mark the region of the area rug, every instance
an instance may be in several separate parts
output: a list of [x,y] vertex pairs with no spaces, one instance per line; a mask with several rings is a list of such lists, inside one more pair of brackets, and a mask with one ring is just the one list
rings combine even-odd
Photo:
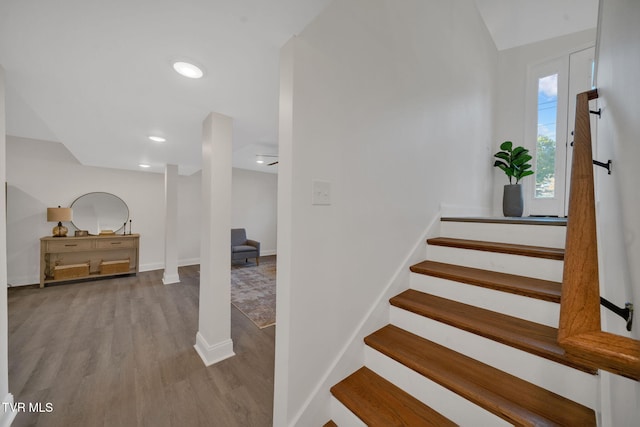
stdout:
[[254,263],[233,262],[231,269],[231,303],[261,329],[275,324],[276,308],[276,261],[275,256],[261,257],[259,267]]

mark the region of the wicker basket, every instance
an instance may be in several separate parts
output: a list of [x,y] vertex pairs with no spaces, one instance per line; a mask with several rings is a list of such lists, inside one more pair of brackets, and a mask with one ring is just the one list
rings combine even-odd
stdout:
[[122,259],[124,260],[104,261],[100,262],[100,274],[107,274],[128,273],[130,270],[130,259]]
[[84,277],[89,275],[89,263],[76,264],[62,265],[58,265],[54,266],[53,272],[53,276],[55,280],[63,280]]

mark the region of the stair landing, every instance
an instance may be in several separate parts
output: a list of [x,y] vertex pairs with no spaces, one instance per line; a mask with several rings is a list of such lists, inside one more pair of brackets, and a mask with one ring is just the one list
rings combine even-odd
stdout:
[[567,218],[551,217],[533,217],[528,217],[445,217],[441,218],[441,221],[446,222],[463,222],[486,223],[509,224],[540,225],[553,226],[566,226],[567,222]]

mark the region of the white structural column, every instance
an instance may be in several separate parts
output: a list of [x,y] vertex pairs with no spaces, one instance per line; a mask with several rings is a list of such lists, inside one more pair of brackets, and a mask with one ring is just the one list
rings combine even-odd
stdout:
[[230,324],[230,266],[231,262],[230,249],[232,168],[232,118],[216,113],[210,113],[203,123],[202,166],[202,213],[200,267],[199,327],[196,337],[195,348],[207,366],[234,355]]
[[167,165],[165,168],[165,247],[163,284],[168,284],[180,282],[178,271],[178,245],[177,232],[178,222],[177,218],[178,214],[178,165]]
[[292,201],[293,183],[293,117],[294,57],[296,40],[294,36],[286,45],[281,48],[280,55],[280,88],[279,111],[279,169],[278,173],[277,240],[278,249],[277,264],[276,318],[277,330],[275,348],[274,405],[273,420],[273,426],[279,426],[288,425],[290,419],[288,411],[289,389],[289,382],[290,337],[291,331],[290,320],[291,303],[292,234],[293,205]]
[[8,384],[8,317],[7,294],[7,264],[6,241],[6,203],[4,183],[6,182],[6,132],[5,109],[5,75],[4,70],[0,65],[0,182],[3,186],[2,193],[0,200],[0,315],[0,402],[0,427],[9,427],[17,413],[11,406],[13,403],[13,396],[9,393]]

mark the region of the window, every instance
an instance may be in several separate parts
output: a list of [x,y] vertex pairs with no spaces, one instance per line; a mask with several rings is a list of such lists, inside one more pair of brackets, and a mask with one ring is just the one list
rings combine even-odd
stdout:
[[536,177],[535,198],[553,198],[555,195],[556,148],[556,142],[558,107],[558,73],[538,78],[538,85],[537,132],[536,159]]

